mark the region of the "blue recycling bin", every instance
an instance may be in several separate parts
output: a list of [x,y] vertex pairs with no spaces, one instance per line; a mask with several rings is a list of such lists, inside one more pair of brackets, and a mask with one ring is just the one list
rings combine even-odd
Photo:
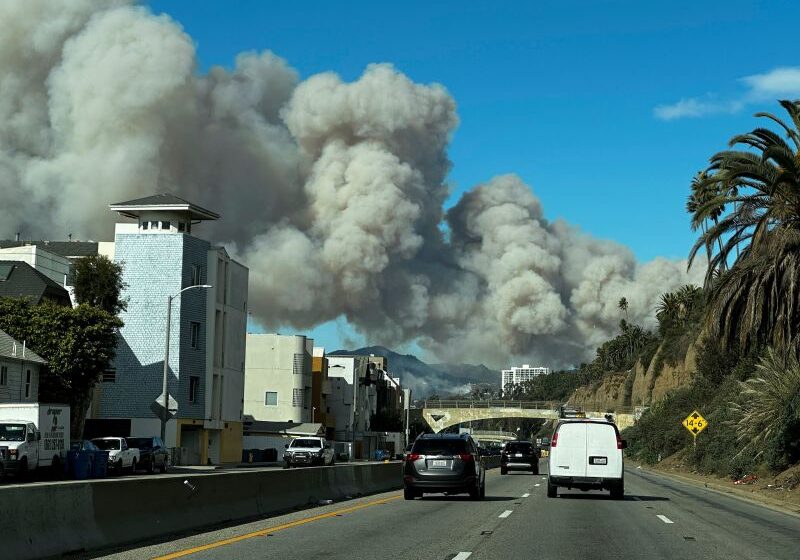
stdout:
[[103,478],[107,477],[109,452],[100,450],[96,451],[88,452],[93,454],[93,458],[91,472],[91,478]]
[[93,458],[93,453],[86,451],[69,451],[67,457],[68,473],[71,478],[77,480],[85,480],[91,477]]

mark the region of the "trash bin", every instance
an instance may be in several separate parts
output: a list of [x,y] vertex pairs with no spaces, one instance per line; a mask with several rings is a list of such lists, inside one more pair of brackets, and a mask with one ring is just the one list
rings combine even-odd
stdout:
[[93,453],[86,451],[68,451],[68,472],[71,478],[77,480],[85,480],[91,477],[93,458]]
[[93,454],[93,459],[91,473],[91,478],[106,478],[108,473],[108,465],[109,453],[106,451],[95,451],[93,452],[89,452]]

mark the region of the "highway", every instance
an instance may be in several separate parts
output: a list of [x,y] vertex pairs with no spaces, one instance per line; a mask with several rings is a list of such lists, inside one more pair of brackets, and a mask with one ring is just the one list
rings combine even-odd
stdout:
[[[560,490],[558,499],[547,499],[545,477],[516,472],[502,477],[496,468],[487,474],[487,500],[475,503],[464,496],[435,495],[412,501],[404,501],[400,492],[389,492],[199,534],[90,556],[118,560],[153,558],[164,560],[177,558],[242,560],[272,558],[286,560],[316,558],[365,559],[392,558],[436,560],[565,559],[726,559],[797,559],[800,552],[800,516],[785,514],[723,494],[636,469],[626,470],[626,498],[621,501],[611,500],[606,493]],[[542,461],[542,473],[546,472],[546,461]]]

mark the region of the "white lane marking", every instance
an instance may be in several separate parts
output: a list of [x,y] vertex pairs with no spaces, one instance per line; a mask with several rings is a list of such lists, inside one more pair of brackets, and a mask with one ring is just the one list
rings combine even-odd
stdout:
[[513,510],[506,510],[498,516],[500,517],[498,518],[506,518],[512,514]]
[[546,477],[541,477],[541,480],[545,480],[548,478]]
[[667,524],[673,524],[674,522],[670,520],[670,519],[663,515],[657,515],[657,517]]
[[452,560],[465,560],[470,557],[472,553],[470,552],[460,552],[455,556],[454,556]]
[[534,487],[540,487],[540,484],[538,483],[534,485],[536,486]]
[[641,499],[637,496],[631,496],[633,500],[637,501],[641,501]]
[[525,493],[520,497],[525,498],[526,498],[530,496],[530,493]]

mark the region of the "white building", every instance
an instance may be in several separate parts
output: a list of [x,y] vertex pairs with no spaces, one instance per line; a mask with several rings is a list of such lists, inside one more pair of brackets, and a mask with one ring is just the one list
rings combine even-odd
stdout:
[[256,421],[307,423],[312,422],[312,362],[313,340],[302,335],[258,334],[248,333],[245,369],[244,414]]
[[374,383],[368,383],[369,361],[368,356],[328,356],[328,377],[331,388],[327,401],[330,412],[335,418],[336,442],[350,442],[352,446],[351,455],[356,458],[367,458],[372,456],[377,444],[374,437],[369,434],[371,416],[377,412],[377,391]]
[[[161,194],[111,205],[110,209],[133,221],[116,224],[114,243],[97,244],[94,254],[106,254],[122,265],[125,287],[122,296],[128,299],[128,308],[120,314],[125,326],[121,328],[114,367],[105,373],[97,389],[86,427],[87,435],[154,436],[160,433],[160,410],[156,400],[162,394],[167,297],[173,295],[168,372],[168,392],[178,405],[176,416],[166,423],[166,446],[180,448],[180,462],[191,464],[240,462],[241,458],[246,321],[247,317],[248,269],[230,258],[224,249],[194,235],[192,231],[203,221],[219,219],[217,214],[170,194]],[[192,289],[175,296],[185,288],[210,283],[211,289]]]
[[549,367],[532,367],[528,364],[525,364],[520,367],[515,366],[501,371],[501,389],[504,393],[510,385],[518,385],[531,380],[540,375],[546,375],[550,373]]

